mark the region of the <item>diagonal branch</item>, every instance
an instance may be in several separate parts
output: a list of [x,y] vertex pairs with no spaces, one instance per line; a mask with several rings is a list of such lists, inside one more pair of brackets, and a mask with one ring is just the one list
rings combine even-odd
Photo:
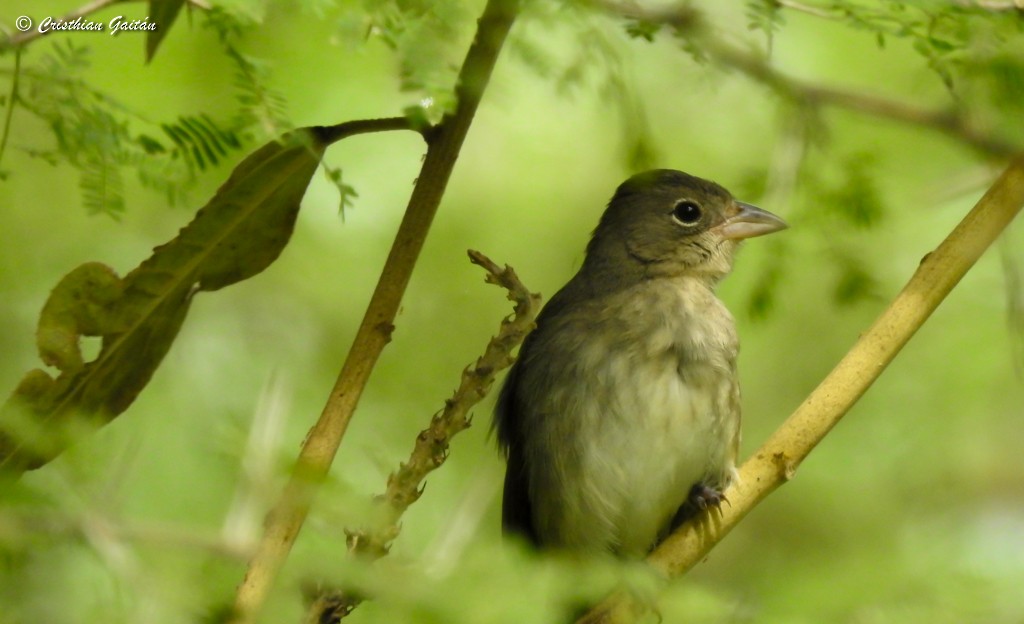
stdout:
[[1006,140],[1002,135],[987,133],[969,122],[966,116],[957,109],[928,109],[897,100],[806,82],[790,77],[754,55],[718,43],[709,45],[705,49],[714,61],[726,67],[735,69],[781,94],[797,101],[814,106],[831,106],[871,116],[914,125],[934,130],[961,141],[983,153],[998,157],[1007,157],[1019,152],[1022,147]]
[[235,622],[251,622],[261,607],[308,514],[316,486],[327,475],[359,399],[380,354],[390,339],[399,305],[460,150],[507,35],[518,11],[518,0],[489,0],[479,21],[476,36],[463,63],[456,92],[457,109],[446,116],[428,137],[428,151],[380,278],[346,360],[319,419],[306,437],[292,475],[279,501],[267,516],[264,534],[235,597]]
[[894,99],[861,93],[799,80],[775,68],[766,60],[754,54],[742,51],[714,37],[702,13],[684,2],[659,8],[642,7],[636,3],[619,0],[588,0],[595,9],[624,19],[669,27],[673,35],[689,43],[709,60],[723,67],[736,70],[772,89],[781,96],[811,106],[829,106],[935,130],[960,141],[985,154],[1003,158],[1010,157],[1020,152],[1024,146],[1013,143],[997,132],[990,132],[972,123],[966,111],[955,107],[944,109],[929,109]]
[[[753,507],[792,477],[798,466],[866,391],[981,255],[995,240],[1024,206],[1024,157],[1018,157],[1004,172],[970,212],[936,249],[924,257],[914,275],[896,298],[832,371],[789,418],[740,469],[738,483],[726,492],[729,502],[714,516],[703,514],[683,525],[665,540],[648,558],[648,563],[667,577],[682,575],[704,558],[717,543],[736,526]],[[630,622],[646,608],[624,592],[607,599],[579,621],[586,624]]]
[[[446,460],[451,439],[470,426],[469,409],[486,396],[499,372],[512,364],[513,360],[511,353],[534,327],[534,321],[540,305],[540,296],[529,291],[520,281],[511,267],[501,268],[480,252],[469,250],[471,261],[487,270],[486,282],[508,289],[508,298],[515,303],[513,316],[502,320],[498,334],[490,340],[483,354],[474,364],[463,371],[460,384],[451,398],[446,401],[443,410],[433,416],[429,427],[418,435],[408,462],[401,464],[398,470],[389,476],[385,493],[377,497],[374,502],[379,512],[373,525],[347,531],[349,552],[370,561],[378,559],[387,553],[391,543],[401,531],[399,521],[405,510],[422,495],[424,478]],[[363,599],[358,593],[334,589],[319,590],[307,613],[307,623],[335,624],[350,613]]]

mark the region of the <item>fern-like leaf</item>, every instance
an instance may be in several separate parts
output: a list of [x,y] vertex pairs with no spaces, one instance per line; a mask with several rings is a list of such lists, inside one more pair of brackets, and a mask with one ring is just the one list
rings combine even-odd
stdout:
[[140,144],[149,152],[166,151],[171,158],[181,158],[191,170],[205,171],[209,167],[218,165],[228,153],[241,147],[242,141],[235,131],[222,129],[206,114],[197,116],[180,116],[176,123],[164,123],[160,125],[161,129],[175,146],[168,151],[159,142],[150,137],[139,137]]
[[124,212],[125,205],[123,193],[123,182],[117,161],[101,151],[85,159],[81,166],[80,188],[83,201],[88,211],[93,214],[102,213],[117,218]]

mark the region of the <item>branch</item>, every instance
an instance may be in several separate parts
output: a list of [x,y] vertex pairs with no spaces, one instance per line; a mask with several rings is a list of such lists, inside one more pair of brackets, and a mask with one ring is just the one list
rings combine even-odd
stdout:
[[[679,39],[691,41],[698,50],[719,65],[737,70],[774,90],[783,96],[811,106],[828,105],[872,116],[911,124],[935,130],[957,139],[986,154],[1002,158],[1011,157],[1020,152],[1023,146],[1008,141],[998,134],[987,133],[970,122],[964,112],[958,109],[936,110],[918,107],[901,101],[818,85],[796,79],[774,68],[765,60],[753,54],[743,52],[712,37],[701,14],[688,5],[678,5],[657,9],[642,8],[635,3],[612,0],[592,0],[592,5],[601,10],[621,18],[668,26]],[[785,3],[791,9],[795,3]]]
[[[824,19],[839,20],[845,17],[845,8],[835,8],[810,5],[794,0],[772,0],[775,4],[781,7]],[[956,0],[951,4],[964,9],[979,9],[991,12],[1012,11],[1019,11],[1024,9],[1024,3],[1020,0]]]
[[19,96],[19,88],[21,69],[21,65],[22,49],[16,49],[15,54],[12,83],[9,95],[7,101],[7,107],[3,123],[2,131],[2,138],[0,138],[0,165],[2,163],[9,137],[14,108]]
[[827,9],[804,4],[793,0],[775,0],[777,5],[792,10],[805,13],[816,17],[828,19],[836,19],[838,16]]
[[[348,137],[360,134],[399,130],[417,130],[407,117],[393,117],[391,118],[381,118],[354,120],[345,122],[330,126],[322,126],[316,127],[318,138],[328,145]],[[426,136],[426,130],[420,133]]]
[[[423,491],[421,485],[428,474],[439,467],[447,457],[450,440],[458,433],[470,426],[469,409],[485,397],[493,384],[496,373],[513,364],[512,352],[532,329],[540,303],[540,296],[529,291],[520,281],[511,267],[502,269],[480,252],[469,250],[471,262],[484,268],[488,273],[486,281],[509,290],[508,298],[515,303],[513,317],[503,319],[498,334],[490,340],[483,355],[471,366],[463,371],[460,385],[441,411],[433,416],[430,426],[418,434],[410,459],[389,476],[386,492],[374,500],[379,512],[371,516],[380,519],[375,526],[347,531],[349,552],[371,562],[387,554],[390,544],[400,533],[399,520],[406,509],[420,497]],[[362,596],[339,590],[321,590],[310,606],[306,621],[319,624],[336,624],[361,602]]]
[[[805,401],[740,469],[738,482],[726,492],[729,504],[721,508],[716,516],[702,514],[682,526],[666,539],[647,559],[656,570],[669,577],[682,575],[705,557],[716,544],[756,505],[774,490],[792,478],[798,466],[866,391],[946,296],[1024,206],[1024,157],[1018,157],[1004,172],[964,219],[933,252],[925,255],[913,277],[890,305]],[[646,608],[626,593],[619,593],[605,600],[578,622],[587,624],[629,622]]]
[[509,30],[518,11],[518,0],[489,0],[479,21],[476,37],[462,66],[456,91],[457,110],[446,116],[430,134],[428,151],[380,278],[348,355],[320,417],[305,439],[292,475],[279,501],[267,516],[264,533],[237,593],[234,606],[236,622],[250,622],[259,610],[280,568],[288,554],[308,514],[316,486],[327,475],[359,399],[377,359],[390,338],[396,313],[464,140]]
[[959,140],[988,155],[999,157],[1009,157],[1020,152],[1022,147],[1006,140],[998,134],[989,134],[972,125],[959,110],[933,110],[915,106],[901,101],[803,82],[780,72],[758,57],[720,44],[715,44],[704,48],[714,61],[724,66],[739,70],[751,78],[792,99],[814,106],[828,105],[872,116],[910,124],[938,131]]

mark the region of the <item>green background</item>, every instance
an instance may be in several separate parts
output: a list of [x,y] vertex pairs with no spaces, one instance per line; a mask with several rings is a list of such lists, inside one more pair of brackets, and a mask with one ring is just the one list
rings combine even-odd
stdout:
[[[192,621],[231,598],[245,559],[221,552],[225,539],[251,540],[308,428],[318,416],[364,311],[419,167],[425,146],[413,132],[349,138],[326,153],[360,194],[341,219],[336,189],[315,175],[289,246],[265,274],[219,292],[198,295],[180,336],[148,388],[126,414],[9,490],[0,514],[0,622]],[[386,347],[357,411],[332,473],[268,607],[265,621],[298,621],[301,586],[318,579],[358,579],[381,596],[352,615],[352,622],[556,621],[567,595],[599,595],[620,570],[532,556],[503,545],[498,531],[502,462],[488,433],[492,397],[476,408],[474,426],[456,439],[445,467],[429,477],[425,494],[407,513],[391,555],[371,571],[345,562],[343,529],[385,481],[495,331],[510,304],[465,257],[469,247],[514,267],[527,286],[550,297],[577,269],[590,231],[616,185],[629,175],[621,112],[593,78],[562,90],[509,50],[503,54],[469,135]],[[1006,271],[1001,255],[1019,272],[1024,234],[1019,221],[965,278],[872,388],[783,488],[767,499],[691,573],[661,592],[664,621],[841,622],[1021,622],[1024,613],[1024,397],[1018,335],[1008,328]],[[695,64],[671,39],[629,40],[611,20],[594,21],[620,55],[622,73],[649,125],[656,165],[708,177],[789,220],[784,268],[770,312],[762,319],[748,313],[749,294],[780,243],[758,238],[747,245],[719,294],[736,314],[741,339],[745,456],[753,452],[820,381],[980,195],[998,169],[938,133],[851,113],[827,111],[828,137],[811,148],[784,204],[742,192],[786,150],[785,110],[769,90],[738,74]],[[26,371],[36,366],[34,323],[50,288],[75,265],[94,259],[125,274],[186,223],[242,155],[203,175],[187,206],[175,208],[130,180],[122,219],[85,214],[74,169],[28,157],[22,147],[53,144],[43,123],[15,109],[0,198],[0,391],[9,392]],[[271,4],[244,49],[270,62],[273,86],[286,96],[290,121],[301,126],[396,115],[420,97],[400,89],[396,55],[378,40],[338,43],[337,8]],[[153,120],[200,112],[225,117],[235,109],[230,66],[208,31],[182,17],[151,64],[144,65],[142,34],[62,33],[28,47],[25,63],[63,37],[93,49],[89,81]],[[872,34],[794,11],[773,41],[772,64],[795,76],[936,108],[949,101],[941,83],[906,41],[890,38],[881,49]],[[858,228],[799,192],[804,176],[840,176],[845,154],[872,153],[871,175],[887,210],[872,228]],[[573,21],[551,26],[525,18],[512,37],[541,43],[556,62],[583,53]],[[733,44],[763,50],[764,35],[748,30],[741,6],[705,3],[713,24]],[[877,280],[868,295],[846,305],[836,302],[837,249]],[[258,412],[270,419],[267,458],[246,464],[246,441]],[[68,3],[36,2],[4,6],[0,20],[64,14]],[[146,15],[144,5],[109,8],[96,18]],[[30,532],[5,521],[17,513],[39,519]],[[6,85],[12,56],[2,58]]]

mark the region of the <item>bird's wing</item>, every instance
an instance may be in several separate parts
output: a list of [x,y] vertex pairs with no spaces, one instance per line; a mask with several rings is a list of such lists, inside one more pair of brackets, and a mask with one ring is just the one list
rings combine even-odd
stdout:
[[502,508],[502,528],[505,535],[518,535],[539,546],[538,538],[533,522],[532,506],[529,495],[529,479],[522,453],[522,447],[520,430],[521,420],[516,392],[518,377],[518,365],[514,365],[507,376],[495,407],[493,427],[497,434],[499,444],[506,455],[507,463],[504,485]]
[[529,497],[528,474],[518,446],[512,446],[509,451],[508,461],[504,484],[502,507],[502,528],[504,534],[520,536],[536,546],[541,545],[533,523],[532,505]]

